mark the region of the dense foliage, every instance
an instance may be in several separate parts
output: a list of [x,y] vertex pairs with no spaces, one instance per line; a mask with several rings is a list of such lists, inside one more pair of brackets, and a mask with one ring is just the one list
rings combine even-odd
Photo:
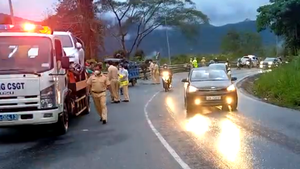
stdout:
[[291,53],[295,55],[297,54],[300,47],[300,17],[299,19],[300,13],[300,0],[270,0],[270,4],[262,6],[257,10],[259,14],[257,17],[257,21],[258,31],[265,30],[263,29],[270,28],[276,35],[281,36],[285,39],[285,44],[288,49],[290,49]]
[[232,29],[233,30],[229,30],[227,34],[222,38],[221,46],[222,52],[227,54],[231,54],[236,57],[240,57],[245,55],[252,54],[259,56],[263,56],[263,49],[261,36],[257,33],[247,32],[237,32],[236,30]]
[[97,7],[93,4],[93,0],[61,0],[55,9],[56,15],[51,15],[44,20],[44,24],[51,26],[52,29],[59,31],[68,31],[72,32],[75,36],[79,38],[84,42],[84,46],[86,55],[86,59],[93,58],[97,58],[98,56],[99,47],[103,47],[103,41],[104,35],[102,22],[96,17]]
[[254,84],[254,90],[257,96],[266,99],[270,102],[278,105],[291,107],[296,108],[300,108],[300,82],[299,84],[300,78],[300,59],[296,58],[293,62],[282,66],[268,73],[262,74],[258,80]]
[[300,58],[296,56],[300,47],[300,0],[270,0],[270,4],[263,6],[258,9],[259,14],[257,18],[258,31],[265,30],[263,29],[269,28],[277,35],[283,37],[285,41],[285,49],[283,53],[288,53],[287,50],[292,55],[294,55],[292,62],[281,66],[271,71],[271,72],[262,74],[259,78],[254,84],[254,91],[257,96],[267,100],[272,103],[282,106],[285,106],[293,108],[300,108],[300,63]]

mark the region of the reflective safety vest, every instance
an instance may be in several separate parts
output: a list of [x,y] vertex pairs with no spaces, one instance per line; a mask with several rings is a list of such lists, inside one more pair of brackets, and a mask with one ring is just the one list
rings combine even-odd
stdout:
[[194,60],[193,61],[193,67],[196,68],[198,67],[198,64],[196,59]]
[[122,80],[122,79],[124,76],[120,74],[119,75],[119,81],[120,87],[122,87],[128,85],[129,85],[129,81],[127,80]]

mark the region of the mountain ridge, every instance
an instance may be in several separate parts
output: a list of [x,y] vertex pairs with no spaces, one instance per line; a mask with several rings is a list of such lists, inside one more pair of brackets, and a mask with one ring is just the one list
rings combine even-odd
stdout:
[[[226,35],[226,34],[230,29],[234,29],[240,31],[257,32],[256,27],[256,21],[245,19],[246,20],[236,23],[231,23],[221,26],[216,26],[209,24],[201,25],[199,29],[200,33],[196,38],[197,42],[192,43],[186,39],[184,35],[180,31],[176,30],[168,30],[170,49],[171,55],[186,54],[215,54],[221,52],[220,46],[222,37]],[[166,34],[166,30],[162,29],[157,29],[147,36],[142,43],[140,49],[143,49],[146,54],[148,55],[158,51],[160,52],[163,57],[168,55],[167,47]],[[111,36],[106,36],[104,46],[106,50],[103,52],[101,52],[101,55],[110,55],[115,51],[121,49],[120,42]],[[260,32],[261,38],[262,36],[263,45],[268,46],[276,44],[276,36],[268,30]],[[19,17],[15,17],[15,23],[30,22],[39,23],[41,22],[32,21]],[[128,50],[133,42],[133,39],[126,40],[126,46]],[[0,22],[6,16],[10,16],[5,14],[0,13]],[[136,28],[130,28],[129,33],[133,34],[135,29]]]

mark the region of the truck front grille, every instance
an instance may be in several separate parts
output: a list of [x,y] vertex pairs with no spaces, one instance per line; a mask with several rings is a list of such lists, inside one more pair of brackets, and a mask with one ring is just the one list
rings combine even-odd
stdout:
[[13,112],[28,111],[37,110],[39,106],[39,100],[40,100],[38,95],[34,95],[30,96],[6,97],[0,97],[0,113],[9,112]]

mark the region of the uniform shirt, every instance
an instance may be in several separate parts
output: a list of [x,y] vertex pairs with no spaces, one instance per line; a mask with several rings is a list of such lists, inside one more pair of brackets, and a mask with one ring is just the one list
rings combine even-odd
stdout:
[[101,74],[99,75],[91,75],[91,77],[87,80],[87,84],[91,86],[91,91],[97,93],[106,91],[108,86],[110,85],[110,83],[108,79],[105,75]]
[[150,71],[153,71],[154,69],[154,64],[151,62],[149,67]]
[[118,68],[112,65],[111,64],[108,68],[108,79],[111,80],[118,80]]
[[154,64],[154,71],[153,69],[154,73],[159,73],[159,68],[158,64]]

